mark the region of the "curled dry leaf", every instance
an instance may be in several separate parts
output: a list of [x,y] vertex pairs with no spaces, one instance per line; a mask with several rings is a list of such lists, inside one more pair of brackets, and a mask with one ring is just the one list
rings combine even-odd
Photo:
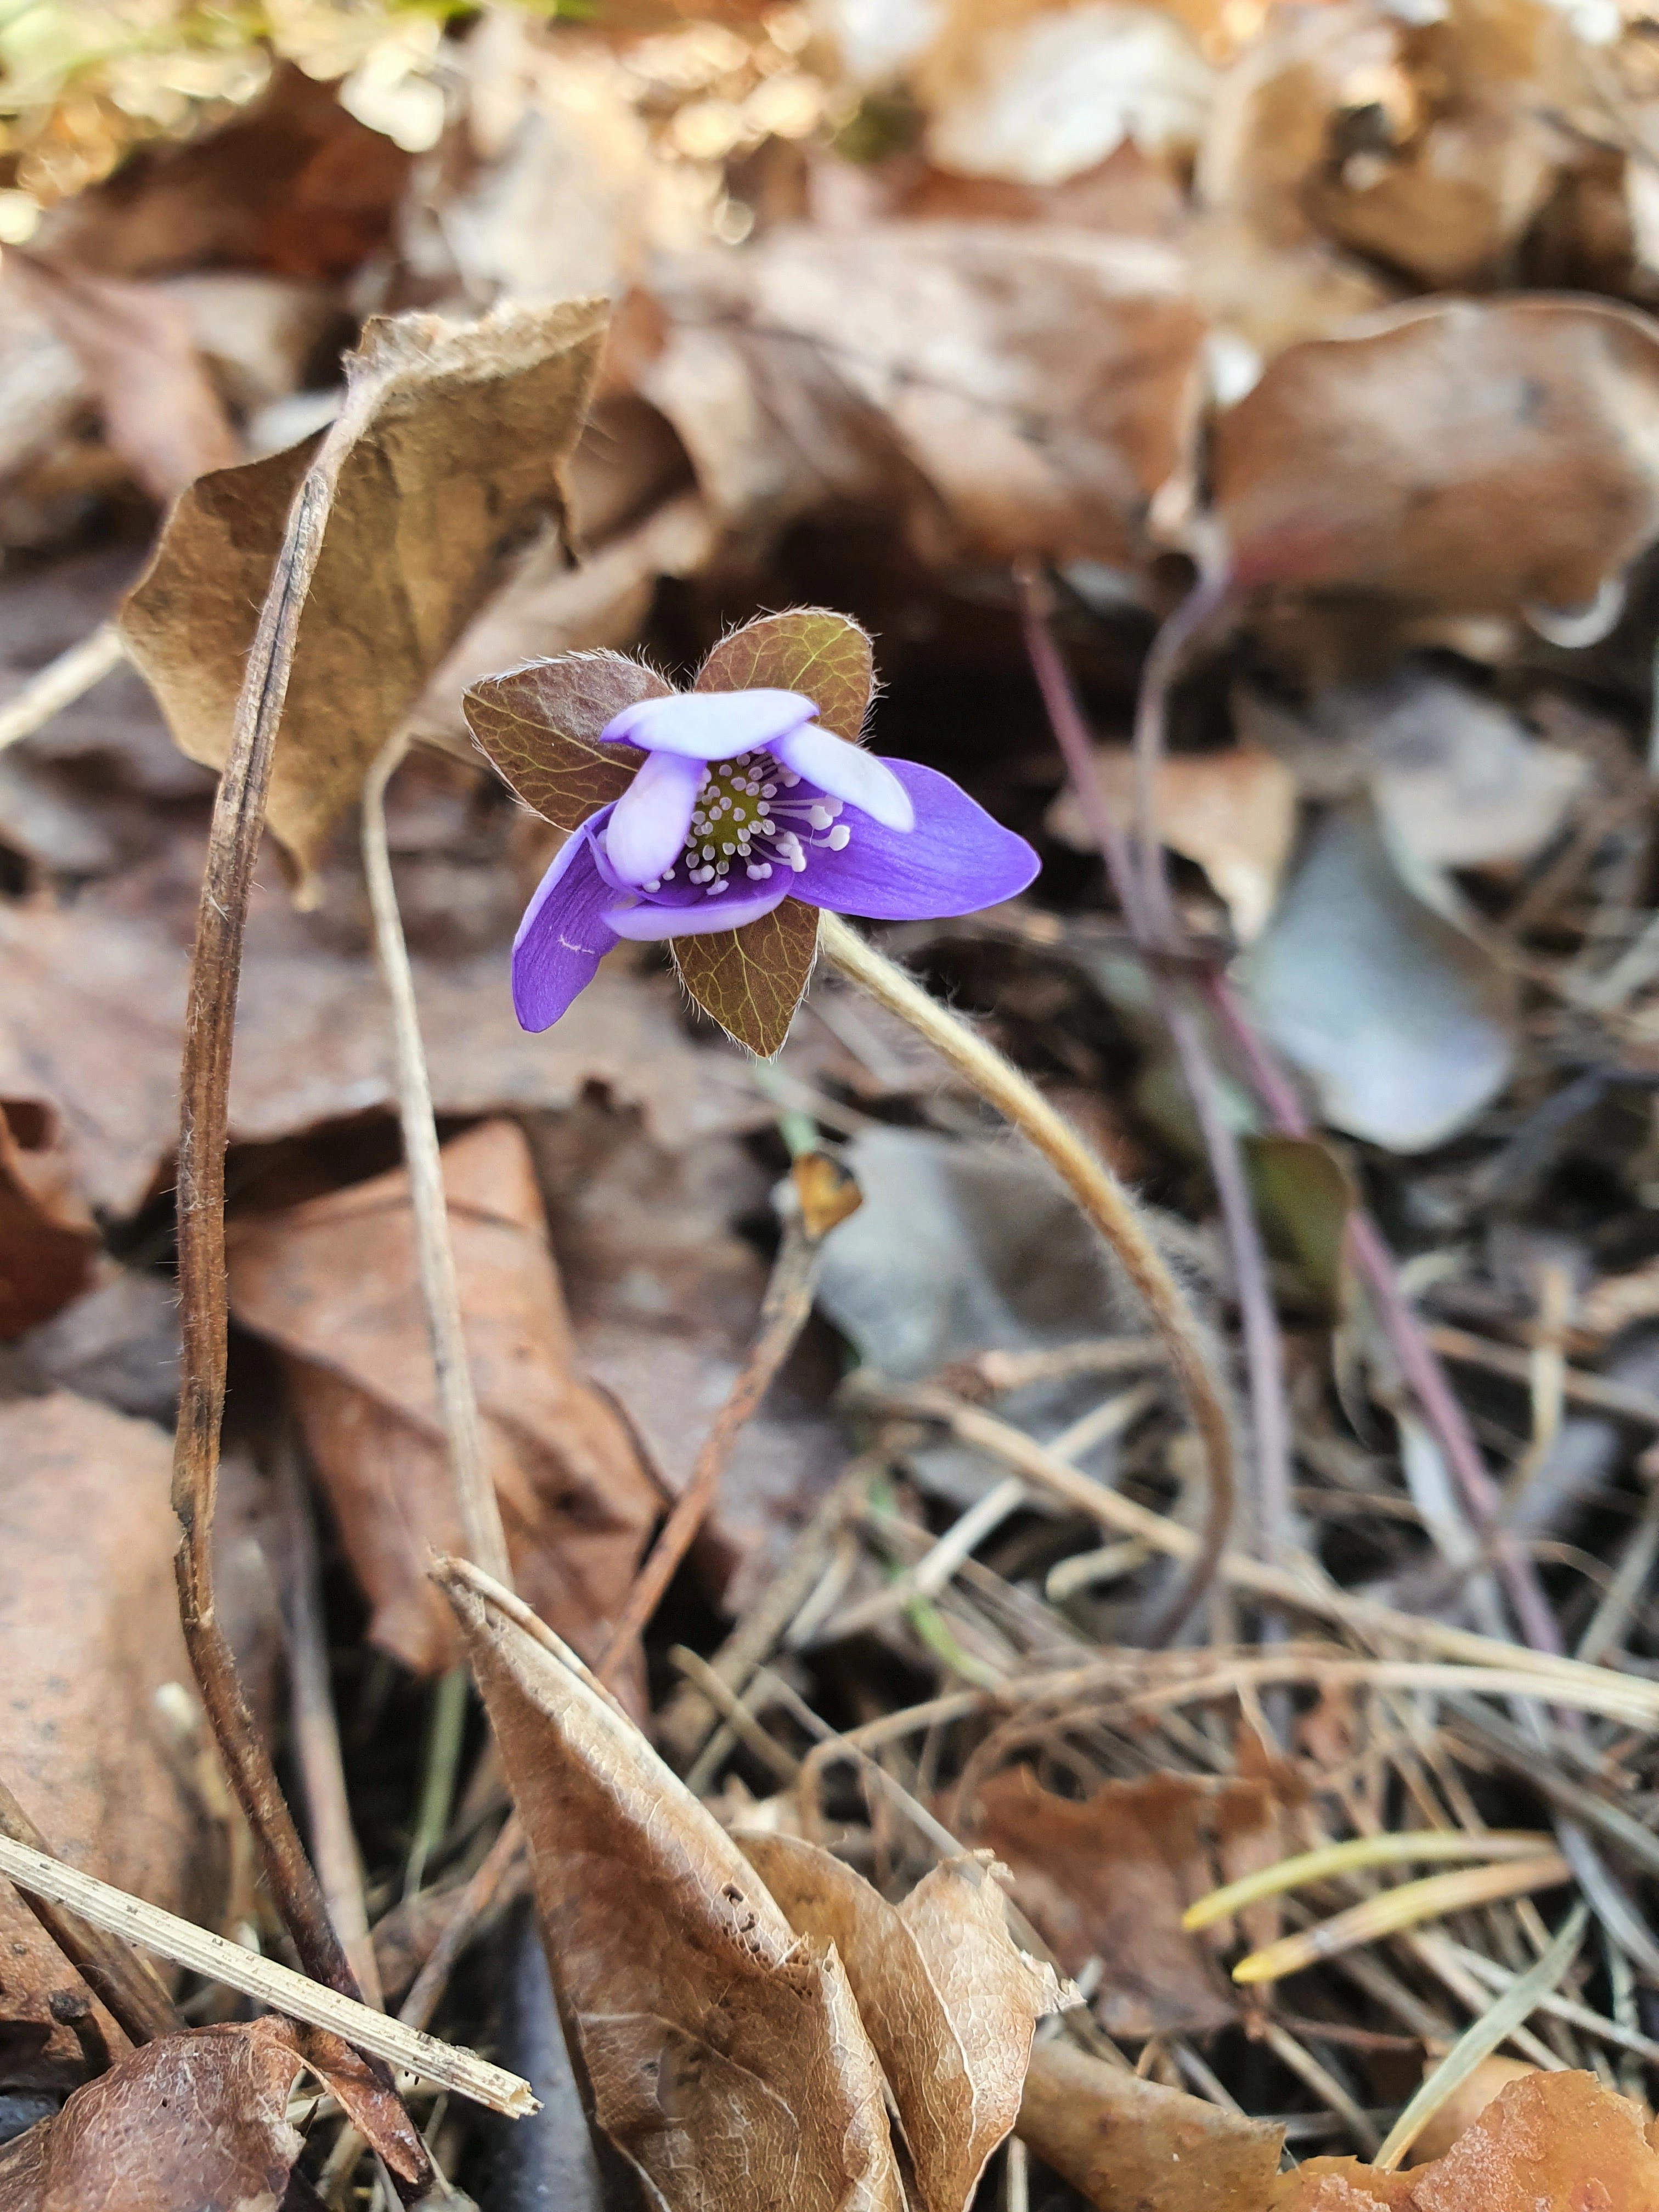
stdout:
[[835,1949],[843,1964],[867,2033],[891,2087],[924,2212],[964,2212],[991,2153],[1010,2131],[1018,2111],[1036,2021],[1063,2000],[1055,1974],[1018,1950],[1008,1935],[1002,1894],[987,1869],[970,1861],[939,1865],[896,1909],[855,1871],[811,1843],[782,1834],[741,1834],[736,1839],[799,1935]]
[[670,323],[663,351],[639,373],[639,387],[680,433],[712,510],[734,529],[769,533],[825,502],[902,519],[931,556],[1006,559],[1020,550],[1124,563],[1143,549],[1143,525],[1152,495],[1175,466],[1203,328],[1175,253],[1158,245],[1033,223],[929,222],[878,225],[848,233],[792,228],[776,229],[744,256],[687,260],[658,287]]
[[112,2071],[81,2087],[57,2116],[41,2122],[0,2153],[0,2212],[82,2212],[92,2205],[120,2206],[122,2212],[243,2212],[280,2205],[304,2138],[287,2117],[289,2094],[303,2064],[295,2033],[285,2021],[268,2017],[246,2025],[214,2027],[160,2039],[131,2055]]
[[1041,1789],[1029,1768],[1017,1766],[994,1776],[978,1793],[973,1832],[1014,1871],[1016,1899],[1049,1944],[1063,1970],[1077,1975],[1095,1958],[1103,1969],[1093,2005],[1107,2032],[1133,2037],[1219,2028],[1237,2019],[1237,2002],[1205,1947],[1182,1930],[1180,1918],[1187,1905],[1212,1885],[1213,1860],[1241,1866],[1278,1834],[1273,1790],[1265,1779],[1206,1785],[1183,1776],[1159,1776],[1136,1782],[1106,1781],[1082,1804]]
[[[189,1682],[171,1563],[177,1530],[168,1504],[171,1446],[161,1429],[61,1392],[0,1407],[0,1647],[6,1654],[4,1696],[0,1698],[0,1776],[60,1857],[164,1909],[213,1922],[220,1875],[213,1839],[172,1725],[156,1699],[164,1685]],[[9,1885],[0,1885],[0,2086],[67,2087],[80,2078],[83,2061],[75,2039],[51,2019],[51,1996],[79,1988],[78,1979]],[[100,2014],[107,2037],[118,2051],[120,2033]]]
[[379,2153],[405,2179],[416,2171],[404,2138],[410,2126],[389,2092],[374,2088],[363,2061],[337,2037],[267,2015],[247,2024],[222,2025],[159,2038],[75,2092],[58,2114],[42,2121],[0,2153],[0,2212],[83,2212],[93,2204],[142,2212],[270,2212],[281,2203],[304,2138],[289,2118],[289,2094],[303,2066],[326,2085]]
[[[538,530],[563,518],[562,465],[580,431],[604,336],[604,304],[579,301],[546,308],[503,308],[473,326],[422,315],[372,323],[349,366],[359,392],[372,394],[362,430],[343,461],[315,579],[302,616],[273,773],[268,818],[302,872],[313,866],[334,820],[356,798],[365,771],[514,556]],[[156,691],[178,743],[192,758],[222,766],[246,655],[293,497],[315,449],[309,444],[203,478],[179,501],[150,566],[119,617],[129,650]]]
[[1016,2130],[1035,2154],[1101,2212],[1262,2212],[1278,2170],[1284,2130],[1142,2078],[1055,2039],[1033,2049]]
[[1402,2212],[1659,2212],[1659,2155],[1648,2142],[1640,2107],[1608,2090],[1587,2071],[1534,2072],[1507,2085],[1441,2158],[1402,2173],[1382,2174],[1351,2159],[1316,2158],[1278,2179],[1267,2200],[1267,2212],[1367,2212],[1378,2204]]
[[1376,318],[1351,334],[1291,345],[1271,362],[1258,384],[1216,422],[1208,464],[1213,513],[1231,567],[1243,582],[1382,595],[1408,606],[1505,615],[1589,608],[1659,533],[1659,325],[1620,306],[1539,296],[1489,301],[1436,301]]
[[[1297,824],[1297,792],[1293,775],[1270,750],[1243,745],[1216,753],[1168,756],[1159,763],[1155,793],[1158,832],[1164,843],[1200,866],[1227,906],[1239,941],[1248,943],[1259,935],[1271,913]],[[1123,748],[1101,749],[1096,755],[1097,773],[1115,817],[1127,823],[1134,817],[1135,775],[1133,753]],[[1097,848],[1074,793],[1069,785],[1049,813],[1053,831],[1079,851]]]
[[599,2122],[671,2212],[902,2212],[902,2195],[883,2106],[880,2071],[839,1958],[811,1940],[799,1938],[743,1855],[578,1662],[491,1608],[458,1575],[437,1572],[455,1609],[530,1846],[554,1984],[585,2094]]
[[[281,1212],[231,1224],[228,1296],[237,1321],[282,1347],[307,1446],[331,1499],[354,1569],[374,1610],[370,1636],[414,1669],[434,1672],[453,1663],[457,1651],[448,1611],[426,1577],[429,1553],[455,1549],[461,1535],[417,1281],[408,1176],[400,1170]],[[618,1609],[661,1500],[617,1413],[576,1374],[574,1347],[528,1152],[516,1125],[494,1121],[450,1143],[442,1155],[461,1304],[489,1460],[519,1586],[578,1646],[593,1647]]]

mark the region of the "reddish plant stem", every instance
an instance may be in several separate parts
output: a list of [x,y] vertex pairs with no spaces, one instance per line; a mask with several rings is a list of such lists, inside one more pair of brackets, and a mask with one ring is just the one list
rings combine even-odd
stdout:
[[[1099,848],[1112,886],[1136,943],[1146,957],[1146,970],[1158,1012],[1174,1046],[1207,1154],[1230,1252],[1243,1338],[1255,1468],[1255,1549],[1269,1562],[1284,1557],[1290,1522],[1291,1447],[1284,1379],[1284,1352],[1269,1273],[1238,1140],[1223,1110],[1219,1085],[1193,1006],[1158,958],[1160,939],[1170,939],[1170,927],[1154,927],[1157,908],[1136,868],[1133,849],[1113,811],[1096,769],[1093,737],[1050,625],[1046,580],[1034,562],[1021,561],[1014,571],[1025,643],[1054,733],[1086,823]],[[1161,731],[1169,680],[1178,662],[1177,652],[1158,655],[1155,648],[1143,689],[1141,713],[1155,714]],[[1159,884],[1172,922],[1174,912],[1159,867]]]
[[[1531,1648],[1554,1655],[1563,1650],[1559,1628],[1530,1558],[1498,1526],[1501,1494],[1486,1464],[1459,1399],[1399,1284],[1391,1254],[1374,1218],[1364,1208],[1355,1207],[1347,1228],[1350,1253],[1383,1326],[1403,1376],[1450,1468],[1472,1520],[1492,1548],[1493,1559],[1523,1637]],[[1280,1134],[1305,1138],[1313,1133],[1295,1088],[1254,1031],[1226,978],[1212,969],[1203,986],[1216,1017],[1231,1040],[1259,1098]]]

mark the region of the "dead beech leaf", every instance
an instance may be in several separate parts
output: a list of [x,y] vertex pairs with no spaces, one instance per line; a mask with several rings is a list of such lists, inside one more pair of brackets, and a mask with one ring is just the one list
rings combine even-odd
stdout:
[[91,275],[13,249],[28,289],[77,362],[104,417],[106,435],[143,489],[159,501],[169,501],[200,474],[231,466],[238,458],[238,440],[195,343],[192,319],[186,306],[152,287]]
[[1433,301],[1374,318],[1351,334],[1291,345],[1272,361],[1255,388],[1216,422],[1209,459],[1213,509],[1235,573],[1245,582],[1381,594],[1408,606],[1498,614],[1589,608],[1659,533],[1659,327],[1637,312],[1608,303],[1528,297],[1494,301]]
[[1146,510],[1180,456],[1187,395],[1204,332],[1177,257],[1164,246],[1036,223],[894,222],[844,232],[781,226],[742,256],[687,258],[655,286],[669,324],[663,351],[638,374],[639,388],[680,433],[711,509],[731,526],[763,537],[828,501],[899,520],[930,557],[1007,558],[1020,550],[1122,563],[1143,550]]
[[1284,2129],[1146,2080],[1055,2039],[1033,2049],[1016,2130],[1035,2154],[1101,2212],[1263,2212],[1279,2165]]
[[935,1868],[896,1909],[856,1872],[811,1843],[781,1834],[739,1833],[735,1839],[799,1935],[835,1949],[844,1966],[868,2035],[892,2089],[925,2212],[963,2212],[993,2149],[1006,2136],[1018,2114],[1036,2020],[1054,2008],[1061,1997],[1055,1975],[1018,1950],[1008,1934],[1002,1894],[987,1869],[951,1861]]
[[902,2192],[883,2105],[879,2069],[838,1956],[795,1933],[737,1847],[573,1657],[561,1658],[441,1568],[438,1576],[453,1605],[531,1850],[550,1967],[566,2030],[599,2122],[670,2212],[902,2212]]
[[1440,2159],[1400,2173],[1383,2175],[1350,2159],[1318,2158],[1278,2179],[1268,2198],[1267,2212],[1365,2212],[1378,2203],[1405,2212],[1659,2212],[1659,2154],[1648,2144],[1640,2107],[1607,2089],[1588,2071],[1533,2072],[1504,2086]]
[[[306,605],[275,760],[268,818],[303,872],[314,866],[332,823],[357,794],[368,763],[396,729],[512,556],[541,528],[563,517],[562,465],[578,435],[603,341],[603,303],[574,301],[548,308],[504,307],[474,326],[425,315],[371,322],[352,363],[378,396],[362,433],[343,462],[315,580]],[[181,749],[210,765],[223,764],[246,653],[293,496],[314,449],[307,445],[200,479],[178,503],[149,568],[125,603],[119,620],[129,649],[155,690]]]
[[[307,1446],[332,1501],[349,1559],[374,1611],[370,1636],[414,1669],[434,1672],[454,1662],[456,1640],[447,1609],[426,1577],[429,1552],[454,1549],[460,1534],[417,1283],[407,1176],[400,1170],[278,1213],[231,1224],[228,1293],[236,1319],[283,1349]],[[580,1647],[604,1640],[662,1501],[618,1414],[574,1370],[574,1347],[525,1139],[514,1123],[495,1121],[448,1144],[442,1155],[463,1311],[490,1464],[520,1589]]]
[[[1156,790],[1157,824],[1161,841],[1201,866],[1229,909],[1236,934],[1245,944],[1259,935],[1271,913],[1294,838],[1298,808],[1295,778],[1271,751],[1242,744],[1224,752],[1165,757],[1159,764]],[[1134,819],[1135,778],[1133,753],[1123,748],[1102,748],[1096,753],[1096,769],[1109,803],[1121,821]],[[1049,812],[1049,827],[1079,851],[1096,849],[1074,793],[1068,786]]]
[[[1482,2061],[1435,2112],[1412,2144],[1407,2160],[1412,2166],[1421,2166],[1441,2158],[1472,2124],[1504,2087],[1510,2082],[1540,2070],[1534,2065],[1496,2052]],[[1425,2065],[1425,2076],[1436,2062],[1430,2058]]]
[[39,2124],[0,2152],[0,2212],[87,2212],[94,2205],[143,2212],[252,2212],[280,2205],[304,2138],[287,2117],[288,2096],[303,2063],[295,2030],[286,2021],[266,2016],[251,2023],[205,2027],[152,2041],[75,2092],[59,2113]]
[[[168,1503],[171,1443],[161,1429],[62,1392],[0,1406],[0,1649],[5,1655],[3,1695],[0,1695],[0,1776],[64,1861],[166,1909],[213,1923],[220,1876],[214,1839],[155,1694],[166,1684],[191,1680],[178,1620],[172,1561],[177,1532]],[[80,1989],[77,1978],[8,1884],[0,1884],[0,2041],[35,2040],[35,2057],[21,2061],[9,2051],[5,2075],[9,2085],[65,2087],[80,2080],[84,2066],[76,2039],[50,2016],[52,1994]],[[98,2016],[116,2051],[124,2039],[100,2010]]]
[[1166,2031],[1201,2032],[1225,2026],[1237,2018],[1237,2000],[1202,1943],[1182,1930],[1181,1914],[1213,1881],[1212,1852],[1224,1836],[1234,1849],[1252,1832],[1273,1832],[1277,1819],[1272,1790],[1264,1780],[1242,1780],[1207,1786],[1177,1774],[1103,1783],[1085,1802],[1073,1802],[1042,1789],[1028,1767],[1005,1769],[979,1790],[974,1834],[1013,1870],[1015,1899],[1046,1939],[1064,1972],[1078,1975],[1096,1957],[1103,1967],[1093,2008],[1109,2033],[1138,2039]]

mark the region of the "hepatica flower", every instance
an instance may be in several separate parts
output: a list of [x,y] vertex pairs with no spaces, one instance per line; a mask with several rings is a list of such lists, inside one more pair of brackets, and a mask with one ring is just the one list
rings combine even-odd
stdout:
[[778,1048],[805,987],[817,942],[817,908],[890,921],[969,913],[1024,890],[1038,866],[1035,853],[937,770],[871,754],[857,741],[872,686],[868,638],[844,617],[810,610],[763,619],[723,641],[688,693],[674,693],[650,669],[614,655],[580,654],[534,665],[475,687],[467,702],[474,734],[521,797],[572,833],[532,899],[513,948],[512,988],[521,1025],[540,1031],[561,1018],[617,939],[669,941],[687,988],[737,1040],[763,1054]]

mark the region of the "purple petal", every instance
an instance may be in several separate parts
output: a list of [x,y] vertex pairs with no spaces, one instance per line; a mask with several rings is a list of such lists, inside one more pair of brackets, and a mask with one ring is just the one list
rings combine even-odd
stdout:
[[859,807],[865,813],[893,831],[906,832],[914,827],[916,814],[904,785],[883,760],[816,726],[803,726],[770,741],[769,750],[782,764],[835,797]]
[[617,936],[634,941],[654,941],[735,929],[770,912],[794,893],[803,878],[781,870],[782,878],[750,890],[708,898],[692,907],[661,905],[646,900],[633,908],[611,909],[604,919]]
[[657,880],[676,861],[684,846],[697,793],[707,772],[702,759],[665,751],[649,752],[629,787],[617,802],[605,840],[605,852],[617,877],[631,888]]
[[568,837],[532,898],[515,937],[512,957],[512,984],[515,1011],[522,1029],[541,1032],[556,1022],[592,978],[602,957],[617,940],[604,919],[605,909],[616,897],[595,864],[592,842],[612,812],[607,806]]
[[967,914],[1014,896],[1028,886],[1039,871],[1039,858],[1026,841],[1003,827],[947,776],[910,762],[890,758],[886,763],[915,805],[916,829],[900,834],[869,819],[855,823],[848,846],[836,853],[816,845],[807,848],[807,869],[792,878],[790,894],[803,902],[854,915],[890,920],[935,918]]
[[817,705],[804,696],[780,690],[759,688],[743,691],[682,693],[636,702],[611,719],[601,734],[604,741],[625,741],[650,750],[674,753],[707,763],[770,744],[817,714]]

